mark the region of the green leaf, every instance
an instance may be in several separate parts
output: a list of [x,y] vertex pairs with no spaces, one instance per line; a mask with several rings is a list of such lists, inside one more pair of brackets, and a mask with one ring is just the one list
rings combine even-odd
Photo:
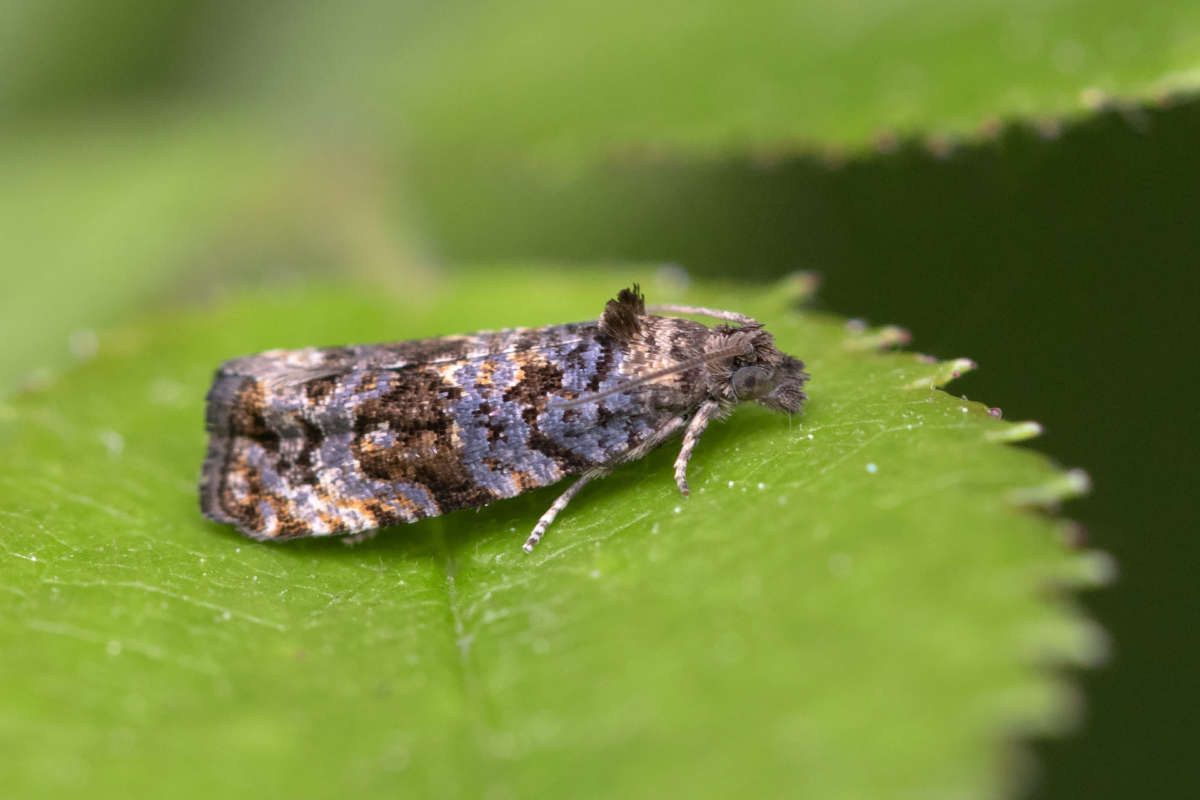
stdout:
[[605,300],[645,268],[574,273],[514,268],[463,273],[419,295],[390,299],[356,288],[258,293],[194,314],[153,318],[100,336],[98,354],[53,385],[0,406],[0,645],[1,779],[9,797],[49,794],[211,796],[215,793],[512,796],[728,796],[735,793],[821,797],[991,796],[1013,781],[1013,735],[1070,724],[1073,694],[1046,667],[1102,656],[1103,639],[1060,589],[1102,578],[1105,560],[1065,546],[1066,525],[1033,509],[1079,493],[1087,481],[1028,450],[996,442],[1034,433],[933,387],[971,365],[877,351],[904,336],[896,329],[864,330],[827,315],[795,312],[796,284],[765,291],[708,285],[685,293],[662,278],[643,282],[651,299],[719,304],[759,316],[812,373],[807,413],[792,419],[749,407],[707,432],[692,461],[693,497],[684,500],[673,486],[669,446],[589,487],[565,511],[533,556],[519,551],[528,529],[561,487],[387,531],[357,548],[328,540],[259,544],[199,517],[194,483],[204,448],[202,397],[218,361],[257,349],[445,334],[486,327],[594,318]]
[[899,135],[962,136],[1016,117],[1037,121],[1077,113],[1113,98],[1146,100],[1200,86],[1200,5],[1182,0],[1137,5],[1119,0],[1002,1],[890,0],[838,4],[776,0],[734,4],[715,0],[655,3],[566,4],[552,0],[521,0],[448,15],[453,24],[424,28],[401,57],[382,58],[366,84],[374,94],[394,74],[405,128],[413,132],[419,153],[438,155],[439,170],[468,159],[490,170],[522,156],[539,171],[627,152],[721,155],[731,152],[857,149]]

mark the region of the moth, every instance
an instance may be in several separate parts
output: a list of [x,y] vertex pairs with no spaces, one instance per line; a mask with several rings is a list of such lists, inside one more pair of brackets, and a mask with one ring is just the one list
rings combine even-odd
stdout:
[[[536,523],[522,548],[530,553],[556,517],[585,485],[678,435],[683,435],[673,474],[681,494],[688,496],[687,465],[706,426],[747,400],[791,415],[806,401],[804,363],[779,351],[761,322],[736,312],[680,305],[647,306],[636,284],[608,301],[599,320],[375,345],[267,351],[221,364],[207,397],[206,426],[210,436],[199,487],[203,515],[260,540],[359,533],[487,504],[578,475]],[[713,326],[661,313],[705,316],[721,322]]]

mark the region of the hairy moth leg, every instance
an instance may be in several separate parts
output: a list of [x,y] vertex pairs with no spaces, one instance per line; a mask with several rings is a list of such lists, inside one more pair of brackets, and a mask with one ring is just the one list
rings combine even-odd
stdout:
[[703,403],[692,419],[685,431],[681,448],[674,464],[674,476],[678,487],[683,496],[690,496],[690,491],[686,478],[687,467],[695,447],[704,431],[712,419],[719,412],[719,405],[716,401],[708,400]]

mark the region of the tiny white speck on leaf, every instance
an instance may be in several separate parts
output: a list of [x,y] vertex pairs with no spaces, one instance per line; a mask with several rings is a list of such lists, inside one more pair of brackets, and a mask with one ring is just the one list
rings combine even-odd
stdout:
[[68,345],[69,349],[73,356],[81,360],[92,359],[98,352],[99,343],[97,333],[84,329],[76,331],[70,335]]
[[871,462],[866,465],[866,471],[871,474],[875,474],[877,472],[878,468],[875,463]]
[[153,381],[149,388],[149,397],[152,404],[164,406],[178,406],[185,402],[187,388],[179,382],[168,378],[160,378]]
[[827,563],[829,572],[836,577],[844,577],[850,574],[853,568],[853,564],[852,557],[845,553],[833,553],[829,558]]
[[760,490],[766,489],[766,485],[762,482],[758,482],[756,487]]
[[111,430],[105,430],[100,432],[99,437],[100,441],[111,456],[115,457],[121,455],[125,446],[124,438],[118,432]]
[[682,507],[680,506],[675,506],[673,510],[675,512],[674,513],[678,514],[682,512]]
[[728,482],[728,486],[729,488],[733,488],[735,484],[735,482],[731,480],[729,481]]

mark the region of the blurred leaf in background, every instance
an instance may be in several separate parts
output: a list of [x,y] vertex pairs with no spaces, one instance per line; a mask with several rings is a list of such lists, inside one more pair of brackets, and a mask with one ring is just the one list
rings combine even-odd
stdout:
[[528,167],[548,159],[591,162],[631,148],[690,155],[841,147],[862,148],[884,135],[970,135],[986,122],[1017,117],[1058,117],[1081,110],[1081,100],[1107,95],[1130,98],[1195,87],[1200,79],[1200,9],[1185,0],[1137,6],[1117,0],[949,3],[942,0],[882,0],[834,5],[812,2],[626,2],[594,3],[517,0],[506,4],[450,2],[426,9],[364,2],[357,15],[329,8],[271,24],[242,24],[244,39],[217,74],[222,80],[267,88],[286,97],[312,97],[313,86],[322,100],[400,124],[417,150],[447,166],[466,161],[480,167],[499,157],[520,159]]

